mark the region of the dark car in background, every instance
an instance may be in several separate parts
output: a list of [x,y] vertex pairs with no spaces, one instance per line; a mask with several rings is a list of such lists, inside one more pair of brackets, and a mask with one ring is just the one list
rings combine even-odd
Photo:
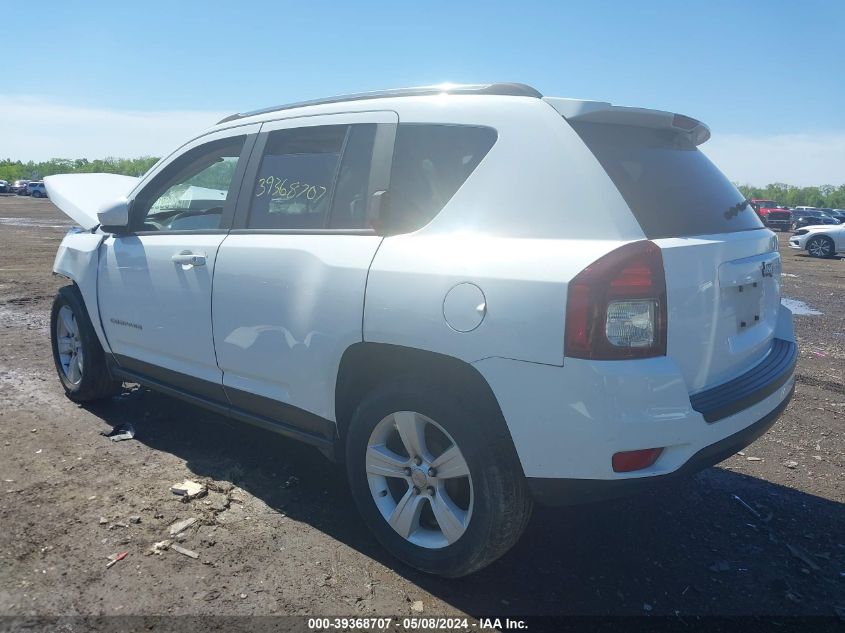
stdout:
[[830,215],[824,210],[816,208],[797,208],[792,211],[792,228],[795,230],[808,226],[823,225],[836,225],[840,222]]
[[845,209],[832,209],[827,213],[841,224],[845,224]]
[[0,193],[10,193],[11,191],[11,186],[8,182],[4,180],[0,180]]
[[16,180],[12,186],[11,191],[19,195],[26,195],[27,184],[31,181],[25,180]]

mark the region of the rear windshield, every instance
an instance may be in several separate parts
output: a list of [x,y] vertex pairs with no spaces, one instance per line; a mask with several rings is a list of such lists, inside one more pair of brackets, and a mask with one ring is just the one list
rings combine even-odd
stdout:
[[571,125],[602,165],[629,206],[647,237],[651,239],[724,233],[764,228],[750,205],[725,176],[685,137],[670,130],[574,121]]

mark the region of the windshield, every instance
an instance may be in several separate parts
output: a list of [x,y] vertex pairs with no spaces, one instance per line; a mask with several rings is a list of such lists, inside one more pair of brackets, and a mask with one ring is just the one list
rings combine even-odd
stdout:
[[695,145],[684,136],[670,130],[618,125],[572,121],[571,125],[599,161],[625,200],[648,238],[676,237],[715,234],[764,228],[749,202]]

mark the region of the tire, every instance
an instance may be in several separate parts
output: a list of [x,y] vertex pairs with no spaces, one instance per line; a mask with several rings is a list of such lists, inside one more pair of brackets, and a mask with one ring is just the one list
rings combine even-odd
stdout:
[[826,236],[819,236],[811,238],[808,242],[806,247],[808,253],[811,257],[820,258],[830,258],[834,256],[836,251],[834,243],[832,239]]
[[[501,556],[517,542],[529,521],[533,505],[511,438],[498,412],[485,413],[477,401],[468,402],[446,388],[435,384],[421,384],[420,379],[397,379],[375,389],[360,404],[352,416],[346,442],[347,473],[353,497],[362,517],[379,542],[394,556],[409,565],[424,572],[445,577],[462,577],[485,567]],[[406,442],[397,432],[400,425],[404,429],[423,429],[421,442],[424,459],[416,464]],[[448,467],[451,476],[442,477]],[[396,528],[387,520],[393,516]],[[438,516],[445,518],[442,529]],[[444,462],[447,452],[453,459]],[[419,507],[415,514],[408,509]]]
[[36,191],[32,193],[32,197],[37,198],[41,198],[43,194],[41,194],[41,192]]
[[103,350],[95,333],[80,293],[76,286],[65,286],[60,289],[53,303],[51,314],[51,344],[55,366],[62,385],[68,398],[76,402],[92,401],[113,396],[120,390],[121,382],[114,380],[109,374]]

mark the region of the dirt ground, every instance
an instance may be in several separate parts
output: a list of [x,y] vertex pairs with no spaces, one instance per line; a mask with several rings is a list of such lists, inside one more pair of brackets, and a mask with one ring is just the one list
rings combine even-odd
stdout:
[[[472,615],[604,614],[623,615],[833,615],[845,606],[845,497],[843,486],[845,435],[845,259],[814,260],[786,248],[787,234],[779,234],[784,265],[783,294],[821,313],[794,317],[801,349],[795,398],[775,427],[743,452],[690,479],[623,501],[569,509],[538,508],[522,541],[503,558],[474,577],[450,581],[426,577],[394,561],[375,543],[359,520],[341,472],[309,447],[227,420],[145,389],[131,388],[113,400],[94,406],[79,407],[64,397],[51,360],[48,328],[50,303],[63,280],[50,274],[55,251],[70,222],[48,201],[0,195],[0,615],[133,614]],[[198,518],[180,537],[181,545],[199,554],[196,560],[172,550],[145,556],[152,544],[169,537],[168,527],[175,519]],[[169,490],[186,477],[209,484],[209,496],[184,503]],[[103,435],[128,422],[137,428],[134,441],[112,442]],[[108,556],[122,552],[129,556],[107,569]]]

